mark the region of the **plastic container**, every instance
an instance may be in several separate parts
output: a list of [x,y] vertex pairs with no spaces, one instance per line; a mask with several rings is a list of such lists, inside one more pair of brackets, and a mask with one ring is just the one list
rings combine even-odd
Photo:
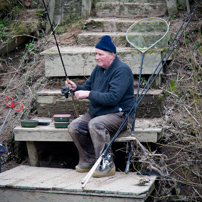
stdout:
[[38,125],[38,121],[36,120],[21,120],[21,126],[24,127],[36,127]]
[[56,128],[67,128],[70,123],[71,122],[54,122],[55,129]]
[[70,120],[71,115],[69,114],[55,114],[53,117],[55,122],[69,122]]
[[50,122],[52,121],[48,120],[38,120],[38,126],[46,126],[50,125]]

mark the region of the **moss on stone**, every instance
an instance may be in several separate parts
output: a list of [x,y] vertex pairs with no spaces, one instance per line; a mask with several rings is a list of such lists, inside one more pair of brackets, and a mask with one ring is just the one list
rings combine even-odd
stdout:
[[12,21],[9,25],[9,30],[12,34],[13,35],[29,35],[38,32],[39,29],[42,28],[42,24],[40,19],[36,14],[36,10],[26,10],[19,8],[14,10],[16,11],[13,13],[15,16],[15,21]]
[[12,2],[7,1],[3,0],[0,0],[0,17],[4,16],[4,14],[5,16],[7,12],[8,13],[13,9],[14,5],[14,3]]
[[40,22],[37,20],[27,21],[21,20],[23,21],[14,22],[10,24],[10,30],[13,30],[13,35],[20,35],[25,34],[25,35],[27,34],[28,35],[33,33],[37,31],[40,26]]

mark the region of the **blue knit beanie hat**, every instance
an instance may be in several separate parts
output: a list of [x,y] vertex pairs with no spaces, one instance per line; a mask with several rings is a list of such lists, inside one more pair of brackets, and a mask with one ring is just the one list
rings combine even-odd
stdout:
[[109,35],[105,35],[97,44],[95,47],[96,48],[106,51],[107,51],[111,52],[116,53],[116,48],[114,44],[112,43],[111,38]]

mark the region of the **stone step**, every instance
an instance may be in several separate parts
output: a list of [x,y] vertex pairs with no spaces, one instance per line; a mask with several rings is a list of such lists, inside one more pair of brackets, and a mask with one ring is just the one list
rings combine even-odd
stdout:
[[129,172],[127,175],[123,172],[118,172],[113,176],[101,178],[90,178],[84,189],[81,188],[81,181],[83,180],[87,173],[79,173],[72,169],[57,168],[37,167],[22,165],[2,173],[0,173],[0,188],[1,202],[20,202],[24,201],[35,202],[43,202],[47,201],[51,202],[56,201],[87,202],[94,202],[98,201],[107,202],[121,202],[125,201],[130,202],[144,202],[152,192],[154,189],[157,176],[145,176],[139,175],[135,172]]
[[[140,20],[140,18],[133,18],[135,19],[127,18],[116,18],[110,17],[106,18],[93,18],[91,17],[87,19],[84,24],[84,29],[85,31],[94,32],[111,32],[109,33],[118,32],[126,32],[131,25],[136,22]],[[169,19],[165,17],[162,18],[168,22],[169,20]],[[157,25],[155,24],[154,24],[155,26]],[[147,28],[147,26],[144,27]],[[157,28],[159,28],[158,26]]]
[[94,18],[90,17],[85,21],[84,28],[86,31],[101,32],[126,32],[129,27],[134,23],[141,19],[121,18]]
[[96,0],[96,2],[113,2],[116,3],[114,2],[119,3],[166,3],[166,0]]
[[157,17],[162,16],[166,16],[167,14],[167,4],[166,2],[160,3],[135,3],[109,2],[97,2],[95,5],[95,15],[98,17],[112,17],[129,18],[142,17],[140,18],[147,17],[153,17],[153,16]]
[[[73,47],[61,47],[60,49],[64,63],[66,71],[68,76],[89,76],[96,65],[95,54],[95,47],[81,47],[75,46]],[[65,73],[56,47],[53,47],[42,52],[41,55],[44,55],[45,59],[45,77],[65,77]],[[121,60],[130,66],[134,75],[139,75],[141,65],[142,53],[134,48],[126,47],[117,47],[117,54],[120,60]],[[162,56],[166,49],[160,48],[155,49],[151,49],[146,52],[144,58],[142,74],[145,75],[151,75],[159,64]],[[162,71],[159,73],[162,74]]]
[[[71,114],[73,120],[76,116],[72,100],[72,98],[70,95],[67,100],[63,94],[62,94],[60,89],[56,90],[44,90],[37,92],[37,100],[38,116],[41,117],[53,117],[54,114]],[[149,90],[143,99],[138,107],[137,113],[137,117],[142,118],[159,118],[162,116],[163,110],[163,101],[164,97],[163,92],[162,90]],[[83,114],[88,110],[89,106],[89,101],[88,99],[84,99],[80,100],[75,99],[75,102],[77,106],[78,110],[80,114]],[[141,88],[140,90],[140,94],[142,92]],[[137,91],[136,89],[135,94],[135,96]]]
[[[126,33],[124,32],[84,32],[77,35],[77,38],[79,45],[86,46],[95,46],[100,39],[105,35],[110,35],[112,41],[116,47],[124,47],[131,46],[131,47],[133,46],[129,44],[126,39]],[[165,33],[166,32],[159,32],[157,33],[153,32],[149,32],[145,31],[147,32],[135,33],[133,33],[133,37],[139,38],[140,43],[141,45],[141,41],[142,37],[155,42],[156,41],[160,39]],[[167,36],[163,39],[157,44],[154,46],[157,48],[164,48],[168,46],[168,42],[170,38],[170,36],[168,33]]]

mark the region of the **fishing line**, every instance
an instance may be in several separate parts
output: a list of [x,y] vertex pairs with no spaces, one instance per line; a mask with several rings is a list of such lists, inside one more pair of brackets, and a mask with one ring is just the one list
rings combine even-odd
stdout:
[[42,0],[44,5],[45,10],[45,14],[46,13],[50,24],[51,30],[53,34],[56,44],[59,54],[62,64],[65,74],[65,75],[68,80],[68,77],[65,67],[62,56],[60,50],[57,40],[55,34],[55,32],[52,25],[49,14],[47,8],[47,7],[44,0]]
[[[49,14],[48,13],[47,7],[44,0],[42,0],[44,5],[45,11],[47,15],[51,28],[51,30],[53,34],[56,44],[58,51],[62,64],[66,78],[67,82],[69,82],[69,80],[65,67],[62,56],[60,50],[55,34],[55,32],[52,25]],[[65,96],[67,99],[70,93],[71,94],[74,108],[75,112],[77,117],[79,117],[79,113],[74,99],[74,95],[73,95],[72,91],[70,91],[68,87],[64,86],[63,86],[61,90],[61,91]]]

